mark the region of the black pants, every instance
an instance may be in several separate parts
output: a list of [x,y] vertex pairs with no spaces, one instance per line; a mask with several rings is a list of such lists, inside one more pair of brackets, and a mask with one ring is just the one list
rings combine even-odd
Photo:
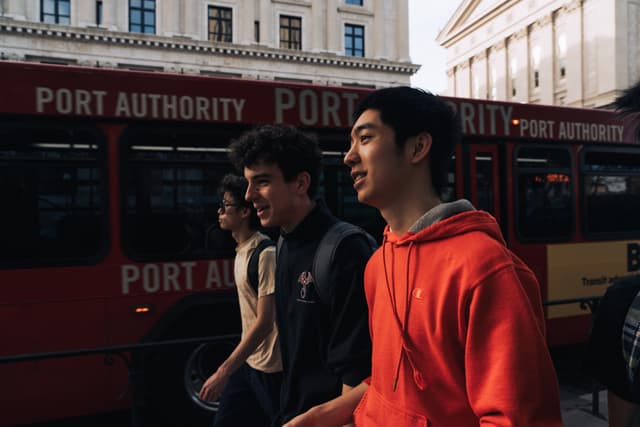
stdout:
[[245,363],[229,378],[219,401],[219,408],[214,420],[214,427],[261,426],[269,427],[279,409],[280,393],[282,378],[282,373],[265,373],[252,368]]

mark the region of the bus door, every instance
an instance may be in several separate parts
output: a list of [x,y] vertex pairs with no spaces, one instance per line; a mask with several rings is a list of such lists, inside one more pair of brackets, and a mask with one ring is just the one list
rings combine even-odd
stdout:
[[468,147],[468,167],[469,175],[467,196],[475,207],[491,214],[498,219],[500,218],[500,186],[498,160],[498,148],[496,145],[482,144],[470,144]]

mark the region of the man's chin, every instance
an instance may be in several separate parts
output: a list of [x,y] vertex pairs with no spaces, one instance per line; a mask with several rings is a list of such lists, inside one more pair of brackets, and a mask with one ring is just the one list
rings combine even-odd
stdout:
[[265,219],[260,219],[260,223],[262,227],[269,228],[277,227],[277,225],[274,225],[271,220],[267,218]]

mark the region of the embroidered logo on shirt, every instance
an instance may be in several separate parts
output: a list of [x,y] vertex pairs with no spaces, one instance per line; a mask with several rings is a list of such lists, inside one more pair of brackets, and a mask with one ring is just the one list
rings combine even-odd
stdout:
[[305,303],[316,303],[312,295],[311,289],[313,289],[312,285],[314,281],[311,273],[307,271],[303,271],[300,275],[297,280],[300,285],[300,296],[297,301]]

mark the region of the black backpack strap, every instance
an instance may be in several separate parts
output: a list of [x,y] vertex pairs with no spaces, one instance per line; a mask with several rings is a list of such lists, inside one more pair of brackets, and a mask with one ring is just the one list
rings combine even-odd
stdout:
[[265,248],[272,246],[276,244],[270,239],[262,239],[253,251],[249,259],[247,267],[247,279],[249,284],[258,296],[259,276],[259,261],[260,255]]
[[342,221],[338,221],[330,227],[321,240],[316,250],[314,257],[312,269],[312,275],[316,292],[323,303],[327,303],[329,299],[328,291],[331,269],[333,265],[336,251],[343,239],[354,234],[360,234],[364,236],[368,242],[371,248],[371,254],[378,248],[374,238],[363,229],[355,225]]

